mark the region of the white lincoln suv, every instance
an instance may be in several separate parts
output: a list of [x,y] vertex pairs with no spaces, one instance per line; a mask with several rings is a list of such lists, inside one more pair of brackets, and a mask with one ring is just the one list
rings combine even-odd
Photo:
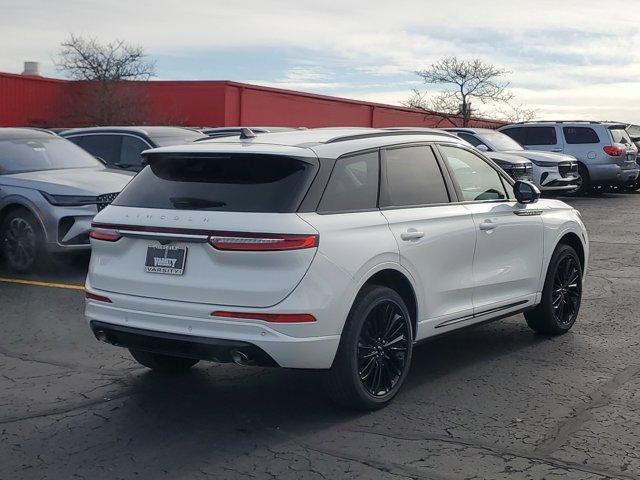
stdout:
[[91,234],[92,254],[86,285],[86,317],[97,339],[129,349],[136,361],[158,371],[175,372],[188,369],[200,360],[325,370],[327,390],[335,401],[351,407],[373,409],[386,405],[397,394],[409,370],[414,345],[422,340],[457,329],[523,312],[533,331],[559,335],[570,330],[578,314],[588,254],[587,235],[578,211],[558,200],[540,199],[535,185],[511,180],[493,162],[454,135],[441,131],[383,130],[359,128],[327,128],[256,135],[246,128],[240,136],[146,151],[146,166],[110,205],[95,217]]

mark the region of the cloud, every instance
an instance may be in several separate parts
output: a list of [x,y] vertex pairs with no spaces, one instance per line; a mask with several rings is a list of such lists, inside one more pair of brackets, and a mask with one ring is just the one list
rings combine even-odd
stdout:
[[437,2],[433,0],[360,1],[322,2],[308,0],[288,1],[283,0],[234,2],[150,0],[125,1],[81,0],[25,0],[4,6],[0,18],[0,71],[20,71],[23,60],[40,60],[47,75],[57,75],[52,59],[61,41],[71,32],[94,36],[104,41],[121,38],[142,46],[158,60],[159,78],[204,78],[252,81],[269,85],[396,103],[406,98],[410,89],[420,85],[412,72],[444,56],[478,57],[513,71],[510,79],[521,103],[536,103],[546,116],[571,115],[618,115],[640,123],[640,113],[634,113],[633,106],[638,104],[637,81],[640,77],[640,11],[625,0],[572,0],[512,0]]

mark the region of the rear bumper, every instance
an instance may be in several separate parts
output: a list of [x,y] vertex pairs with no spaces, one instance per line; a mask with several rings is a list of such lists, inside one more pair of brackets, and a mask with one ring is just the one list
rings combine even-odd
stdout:
[[238,353],[241,353],[244,364],[259,366],[277,366],[276,362],[265,352],[255,345],[245,342],[175,334],[125,327],[91,320],[90,326],[94,334],[99,341],[122,347],[175,356],[226,363],[233,362]]
[[633,182],[637,178],[640,171],[637,164],[632,164],[627,168],[621,168],[621,166],[617,164],[586,164],[589,174],[591,182],[595,184],[628,184]]
[[[219,318],[206,313],[211,311],[211,306],[182,303],[184,315],[172,310],[166,302],[160,302],[153,311],[132,309],[117,305],[124,295],[98,291],[95,293],[108,295],[115,303],[108,303],[87,299],[85,313],[89,324],[94,332],[101,326],[112,330],[115,341],[109,342],[119,346],[220,362],[229,361],[230,352],[235,349],[262,352],[278,366],[289,368],[322,369],[330,368],[339,344],[340,336],[291,336],[276,330],[266,322]],[[135,337],[122,334],[131,331]],[[203,310],[194,316],[194,309]]]

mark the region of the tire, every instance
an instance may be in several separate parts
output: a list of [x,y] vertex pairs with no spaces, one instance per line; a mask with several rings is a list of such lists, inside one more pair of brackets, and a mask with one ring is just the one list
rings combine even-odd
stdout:
[[582,164],[578,164],[578,171],[579,179],[577,183],[578,187],[575,191],[575,195],[580,195],[578,196],[584,195],[590,192],[592,188],[590,177],[587,168]]
[[363,410],[375,410],[388,405],[399,391],[408,373],[411,361],[413,342],[411,318],[405,303],[397,292],[387,287],[372,285],[363,287],[356,298],[347,319],[332,367],[326,374],[325,382],[326,390],[333,401],[348,408]]
[[578,315],[581,302],[582,290],[582,266],[579,258],[573,247],[565,244],[559,244],[553,254],[547,272],[543,289],[541,303],[531,311],[524,313],[528,326],[538,333],[550,335],[559,335],[568,332],[574,324]]
[[165,373],[178,373],[186,371],[198,363],[198,360],[189,358],[171,356],[134,349],[129,349],[132,356],[137,362],[146,367],[158,372]]
[[47,257],[44,234],[40,225],[33,215],[26,209],[21,208],[11,212],[5,217],[0,226],[0,246],[2,250],[2,254],[9,268],[13,271],[21,273],[29,272],[42,265]]

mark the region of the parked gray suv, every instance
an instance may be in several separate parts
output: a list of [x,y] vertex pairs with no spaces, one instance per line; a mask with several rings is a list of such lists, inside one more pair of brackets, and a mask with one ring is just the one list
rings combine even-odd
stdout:
[[626,130],[627,125],[618,123],[589,121],[536,121],[507,125],[498,130],[509,136],[528,149],[543,150],[568,154],[577,158],[579,179],[578,184],[578,193],[585,193],[592,190],[594,186],[609,185],[617,185],[628,186],[634,183],[640,171],[636,159],[638,149],[631,140]]
[[90,249],[88,235],[94,215],[109,204],[129,181],[134,173],[107,169],[101,162],[71,142],[49,132],[23,128],[0,128],[0,252],[11,269],[17,271],[29,271],[48,253]]

